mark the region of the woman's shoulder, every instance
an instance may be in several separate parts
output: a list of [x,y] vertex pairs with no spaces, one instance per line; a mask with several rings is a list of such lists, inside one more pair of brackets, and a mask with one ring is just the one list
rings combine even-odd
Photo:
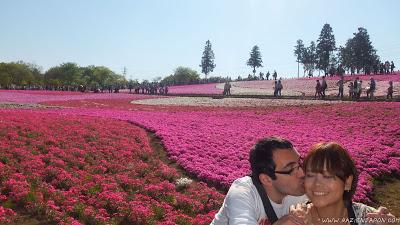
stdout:
[[364,204],[363,203],[353,202],[353,207],[354,213],[356,217],[359,221],[358,225],[359,224],[365,224],[365,225],[369,224],[366,216],[369,212],[370,213],[378,211],[374,208]]
[[363,212],[369,213],[371,212],[375,212],[378,211],[374,208],[370,206],[363,204],[364,203],[353,202],[353,209],[354,211]]

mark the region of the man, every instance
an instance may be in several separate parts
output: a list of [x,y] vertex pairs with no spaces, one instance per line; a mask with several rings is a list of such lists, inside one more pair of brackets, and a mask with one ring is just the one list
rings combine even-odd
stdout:
[[394,73],[394,70],[395,66],[392,60],[390,66],[391,73]]
[[[304,225],[303,220],[289,213],[290,206],[305,202],[309,199],[305,196],[304,181],[304,172],[301,167],[300,156],[291,143],[287,140],[275,137],[271,137],[259,140],[251,150],[249,159],[251,166],[251,176],[245,176],[234,181],[229,190],[222,206],[210,225],[257,225],[262,224],[285,225]],[[380,208],[378,212],[371,216],[378,218],[392,219],[395,217],[389,213],[386,208]]]
[[344,78],[342,74],[341,78],[337,83],[337,84],[339,88],[339,92],[337,96],[338,97],[343,98],[344,82]]
[[327,87],[327,83],[325,79],[325,75],[324,77],[323,75],[321,84],[322,92],[322,98],[324,99],[326,95],[326,92],[325,94]]
[[307,201],[304,188],[304,173],[300,164],[300,156],[289,141],[275,137],[271,137],[260,140],[251,150],[249,160],[251,165],[252,177],[246,176],[235,180],[229,190],[220,211],[216,214],[215,218],[211,224],[214,225],[238,224],[257,225],[267,219],[262,200],[258,191],[251,178],[260,184],[267,196],[267,201],[270,203],[277,218],[281,218],[274,225],[284,224],[288,225],[293,224],[302,224],[296,217],[288,215],[290,205]]
[[376,89],[376,83],[373,77],[370,78],[369,89],[367,91],[367,98],[373,99],[374,97],[374,93]]

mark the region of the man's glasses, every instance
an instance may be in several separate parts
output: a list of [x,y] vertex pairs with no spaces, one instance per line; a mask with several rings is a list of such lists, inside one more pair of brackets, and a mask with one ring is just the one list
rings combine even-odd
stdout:
[[297,165],[293,167],[286,171],[274,171],[275,173],[280,174],[288,175],[292,175],[295,170],[296,172],[299,171],[300,168],[302,167],[300,163],[297,163]]

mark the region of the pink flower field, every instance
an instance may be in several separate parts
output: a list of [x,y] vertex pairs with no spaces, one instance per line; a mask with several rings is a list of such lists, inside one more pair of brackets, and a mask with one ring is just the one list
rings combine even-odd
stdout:
[[320,141],[337,141],[346,147],[356,161],[360,174],[355,200],[369,203],[373,187],[373,178],[400,174],[400,102],[361,102],[320,105],[281,105],[259,108],[255,107],[247,108],[237,105],[233,107],[170,106],[156,105],[148,106],[129,104],[134,98],[133,94],[131,99],[100,99],[72,100],[41,103],[69,107],[62,109],[0,109],[0,149],[6,149],[0,152],[1,177],[0,182],[0,217],[4,220],[24,209],[35,215],[40,214],[52,221],[72,223],[117,224],[122,221],[136,221],[140,224],[208,224],[221,203],[223,195],[203,183],[195,183],[183,192],[174,189],[174,181],[180,176],[176,170],[161,161],[151,149],[145,132],[139,126],[155,133],[161,140],[170,158],[199,179],[226,190],[233,180],[249,172],[248,153],[252,145],[260,138],[272,135],[280,136],[291,140],[303,156],[311,145]]
[[145,131],[129,123],[115,120],[77,116],[63,116],[42,112],[0,110],[0,203],[0,223],[12,222],[19,211],[26,211],[33,215],[38,215],[55,224],[208,224],[222,202],[222,195],[202,183],[193,183],[186,190],[178,191],[175,187],[174,181],[181,176],[177,171],[160,160],[150,148],[148,138]]
[[209,110],[204,111],[200,110],[179,112],[139,112],[132,112],[109,110],[100,111],[75,109],[59,111],[59,113],[90,115],[128,120],[145,127],[160,136],[172,159],[175,160],[187,170],[202,179],[226,187],[235,179],[249,172],[249,168],[247,160],[250,147],[260,138],[271,135],[282,136],[292,141],[301,153],[305,154],[310,146],[319,141],[337,141],[344,145],[349,150],[356,161],[360,172],[359,188],[355,199],[367,202],[369,201],[368,193],[372,190],[371,178],[384,174],[400,173],[400,155],[398,151],[400,147],[400,123],[398,119],[400,112],[400,103],[360,103],[325,106],[316,106],[284,108],[274,108],[267,110],[241,110],[237,111]]
[[0,102],[28,103],[32,103],[51,102],[60,101],[83,100],[106,99],[110,101],[114,100],[129,99],[145,99],[158,97],[160,96],[141,95],[137,95],[125,93],[88,93],[72,92],[50,91],[23,91],[19,90],[15,91],[8,91],[0,90]]

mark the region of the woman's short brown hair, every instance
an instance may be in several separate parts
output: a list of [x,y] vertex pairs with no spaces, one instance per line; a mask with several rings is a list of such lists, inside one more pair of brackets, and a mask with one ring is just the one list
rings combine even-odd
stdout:
[[339,144],[335,142],[322,142],[312,146],[310,150],[307,154],[304,160],[303,168],[305,172],[309,171],[318,173],[322,173],[325,169],[331,174],[336,176],[344,182],[346,182],[347,177],[353,176],[352,185],[350,191],[345,191],[343,195],[343,199],[350,201],[355,192],[358,179],[358,175],[357,170],[355,164],[353,160],[346,149],[345,149]]

